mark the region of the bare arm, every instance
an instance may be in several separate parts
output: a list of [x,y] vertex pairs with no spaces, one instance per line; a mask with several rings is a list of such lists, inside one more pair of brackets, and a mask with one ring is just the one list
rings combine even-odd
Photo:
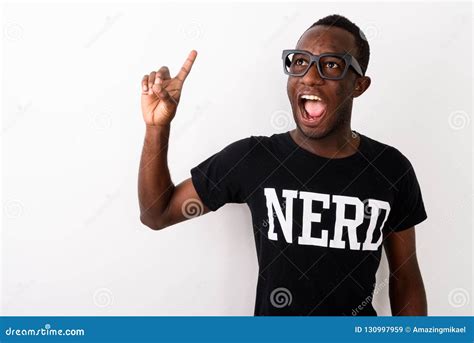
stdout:
[[[140,218],[142,223],[153,229],[158,230],[185,220],[209,212],[208,208],[203,205],[190,179],[185,180],[176,187],[172,182],[167,162],[167,156],[171,122],[175,115],[184,82],[191,69],[197,54],[195,51],[191,51],[185,63],[176,77],[171,78],[167,67],[162,67],[157,71],[144,76],[142,80],[142,88],[141,105],[146,126],[146,130],[140,165],[138,181],[138,191],[140,210]],[[190,211],[188,204],[193,207]]]
[[395,316],[427,316],[427,301],[423,282],[417,259],[416,252],[415,227],[403,231],[390,233],[386,239],[384,245],[390,269],[389,292],[392,314]]

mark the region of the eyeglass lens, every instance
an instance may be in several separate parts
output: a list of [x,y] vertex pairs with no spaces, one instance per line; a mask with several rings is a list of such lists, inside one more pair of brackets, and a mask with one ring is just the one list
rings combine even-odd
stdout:
[[[343,73],[346,67],[346,63],[344,59],[338,56],[322,56],[319,61],[319,69],[324,77],[335,78],[340,77]],[[309,54],[299,53],[289,53],[285,60],[285,66],[288,73],[292,75],[300,75],[306,73],[310,65],[311,57]]]

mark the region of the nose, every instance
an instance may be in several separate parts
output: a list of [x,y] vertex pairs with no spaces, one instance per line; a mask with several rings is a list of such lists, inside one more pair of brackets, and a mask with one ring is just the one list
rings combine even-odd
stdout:
[[312,63],[305,75],[302,78],[302,82],[307,85],[320,84],[321,84],[325,81],[321,77],[318,70],[317,71],[317,67],[316,63]]

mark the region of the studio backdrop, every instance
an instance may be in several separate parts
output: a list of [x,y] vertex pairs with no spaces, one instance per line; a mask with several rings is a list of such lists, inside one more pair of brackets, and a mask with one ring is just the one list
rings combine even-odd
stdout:
[[[353,102],[352,129],[399,149],[414,164],[429,219],[416,227],[418,258],[427,294],[429,315],[472,315],[472,85],[472,12],[470,3],[440,2],[435,3],[313,2],[302,3],[118,3],[8,3],[3,5],[2,158],[1,315],[253,315],[258,268],[251,219],[247,205],[228,204],[216,212],[155,232],[140,223],[137,190],[137,176],[145,129],[140,108],[141,76],[166,64],[175,75],[192,48],[200,53],[186,82],[171,132],[168,161],[174,184],[190,177],[190,169],[233,141],[253,135],[270,135],[295,128],[281,64],[281,50],[294,48],[300,35],[316,20],[330,14],[341,14],[358,24],[368,39],[372,51],[367,74],[373,80],[370,88]],[[378,271],[374,305],[379,315],[390,315],[388,292],[388,267],[384,256]]]

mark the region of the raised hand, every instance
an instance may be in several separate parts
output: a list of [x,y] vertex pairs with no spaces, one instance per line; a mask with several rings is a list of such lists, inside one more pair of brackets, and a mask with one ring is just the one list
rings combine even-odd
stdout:
[[151,126],[164,126],[169,125],[175,115],[180,98],[184,82],[190,72],[197,55],[197,51],[192,50],[189,54],[180,71],[175,77],[171,78],[168,67],[162,66],[157,72],[153,71],[148,75],[145,75],[142,80],[142,85],[141,106],[143,115],[146,125]]

